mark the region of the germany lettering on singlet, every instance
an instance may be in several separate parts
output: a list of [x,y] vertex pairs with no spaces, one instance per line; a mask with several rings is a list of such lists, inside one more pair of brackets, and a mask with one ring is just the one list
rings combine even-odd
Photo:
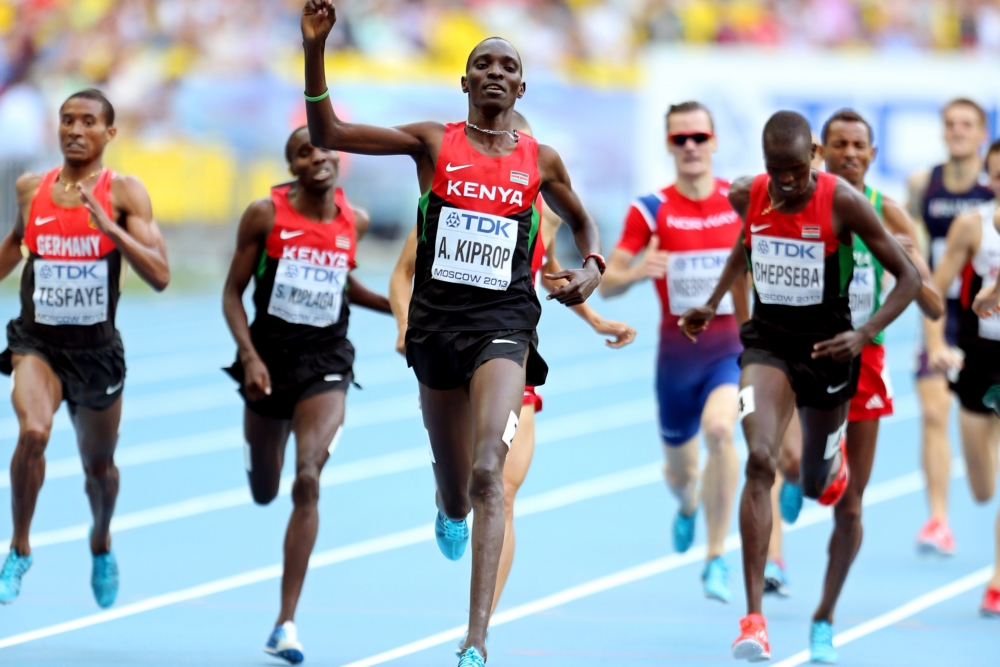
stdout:
[[[55,168],[43,176],[25,221],[23,242],[28,251],[28,259],[21,279],[20,292],[22,308],[21,320],[27,331],[56,345],[74,347],[103,344],[113,337],[115,326],[115,316],[118,299],[121,264],[120,254],[109,237],[100,232],[84,205],[67,208],[54,204],[51,194],[62,168]],[[92,194],[110,218],[114,218],[111,200],[111,185],[115,174],[106,168],[100,173]]]
[[350,309],[344,296],[349,271],[353,268],[356,248],[354,212],[341,189],[335,191],[335,201],[340,211],[335,220],[323,222],[311,221],[293,208],[288,196],[293,184],[273,187],[271,197],[275,210],[274,226],[267,239],[255,277],[254,297],[256,316],[251,328],[256,340],[278,342],[285,346],[291,343],[307,344],[329,342],[346,336]]
[[418,213],[418,242],[414,288],[409,317],[410,325],[421,329],[445,331],[455,330],[534,329],[542,311],[532,284],[531,260],[540,227],[540,212],[534,204],[541,184],[537,164],[538,144],[532,137],[522,134],[514,151],[505,157],[486,157],[474,149],[466,136],[464,122],[447,124],[431,188],[420,199]]

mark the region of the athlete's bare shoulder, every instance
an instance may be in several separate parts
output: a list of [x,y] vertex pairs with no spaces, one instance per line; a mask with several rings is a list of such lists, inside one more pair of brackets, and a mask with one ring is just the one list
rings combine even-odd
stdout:
[[276,211],[273,201],[269,197],[256,200],[249,205],[241,218],[238,234],[238,245],[250,242],[263,242],[271,232],[274,226]]
[[912,173],[907,179],[907,186],[908,190],[911,194],[918,194],[922,195],[929,183],[931,175],[931,169],[922,169]]
[[355,235],[356,241],[358,241],[365,236],[370,227],[370,215],[363,209],[355,207],[351,207],[354,214],[355,226]]
[[538,143],[538,168],[540,173],[540,177],[543,183],[552,180],[561,180],[565,177],[568,181],[568,175],[564,164],[558,152],[550,146]]
[[19,201],[26,197],[33,197],[36,193],[43,177],[42,174],[27,172],[18,177],[15,182],[15,191]]
[[147,210],[151,213],[151,207],[149,195],[144,185],[137,177],[115,174],[111,184],[111,195],[113,207],[131,214],[138,214]]
[[903,207],[893,199],[883,194],[882,197],[882,213],[883,221],[890,233],[897,234],[904,234],[915,238],[915,226],[912,220]]
[[728,197],[730,204],[737,213],[745,217],[749,206],[751,189],[755,177],[747,176],[734,179],[730,184]]

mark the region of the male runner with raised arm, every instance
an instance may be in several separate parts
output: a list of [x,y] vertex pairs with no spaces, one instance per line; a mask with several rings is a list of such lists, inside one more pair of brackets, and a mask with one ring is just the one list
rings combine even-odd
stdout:
[[[727,198],[730,183],[713,176],[712,157],[718,146],[710,111],[699,102],[690,101],[670,106],[665,117],[667,150],[674,160],[677,178],[675,184],[634,200],[627,213],[620,240],[612,252],[600,291],[605,297],[623,294],[634,284],[652,278],[662,307],[656,382],[660,430],[666,462],[664,468],[667,485],[680,504],[671,529],[675,551],[684,553],[693,545],[699,500],[704,505],[707,534],[706,564],[701,574],[705,596],[725,602],[729,601],[728,568],[723,557],[739,475],[739,463],[733,440],[741,347],[738,325],[750,317],[745,279],[739,278],[721,303],[716,324],[695,345],[678,331],[677,319],[689,308],[703,303],[716,284],[742,224]],[[699,432],[703,435],[709,456],[699,490]]]
[[[236,248],[224,288],[222,309],[238,347],[237,361],[226,371],[239,382],[244,401],[245,465],[254,501],[268,505],[278,494],[287,441],[293,431],[296,444],[296,473],[292,488],[293,509],[284,541],[285,562],[281,588],[281,610],[264,650],[295,665],[305,659],[293,619],[318,530],[320,473],[336,446],[344,418],[346,392],[353,379],[354,348],[347,338],[350,303],[389,313],[388,299],[370,292],[351,276],[357,242],[370,224],[366,212],[351,207],[337,183],[339,164],[337,153],[312,146],[305,126],[293,131],[286,143],[286,157],[295,182],[274,187],[270,197],[251,203],[240,222]],[[252,277],[254,281],[255,320],[249,326],[242,296]]]
[[467,120],[455,123],[420,122],[391,129],[343,122],[337,117],[328,98],[324,58],[325,41],[336,19],[331,0],[310,0],[303,9],[302,26],[305,54],[307,114],[313,144],[331,149],[374,155],[409,155],[415,160],[420,191],[415,285],[408,315],[407,358],[419,381],[422,410],[434,457],[438,512],[436,534],[439,547],[449,559],[461,557],[469,537],[466,516],[475,508],[468,636],[459,664],[463,667],[481,667],[486,661],[485,636],[494,594],[504,531],[503,466],[516,430],[525,385],[543,385],[547,368],[536,350],[540,306],[531,283],[531,259],[538,232],[538,214],[534,204],[539,191],[573,232],[584,265],[552,276],[570,281],[548,295],[566,305],[582,304],[599,284],[604,267],[597,226],[583,208],[557,151],[513,130],[513,106],[525,91],[520,57],[511,44],[501,38],[486,39],[471,52],[460,84],[468,97]]
[[[1000,440],[1000,419],[990,411],[994,400],[986,397],[991,387],[1000,384],[1000,313],[983,308],[982,297],[973,302],[973,297],[996,283],[1000,266],[1000,236],[993,221],[1000,218],[995,202],[987,202],[956,217],[948,231],[945,250],[934,272],[934,281],[941,290],[960,278],[958,343],[965,356],[957,381],[950,385],[960,402],[959,421],[962,446],[969,484],[976,502],[988,502],[995,494],[998,472],[998,444]],[[987,586],[980,608],[982,615],[1000,617],[1000,512],[995,523],[995,563],[993,576]],[[985,158],[991,190],[1000,197],[1000,141],[991,145]],[[947,346],[943,322],[928,328],[928,353],[933,359],[944,356],[931,354]]]
[[[691,339],[706,329],[735,279],[751,266],[755,299],[754,317],[740,328],[742,344],[739,412],[749,452],[740,511],[740,523],[748,613],[740,622],[740,634],[731,649],[735,658],[753,660],[770,658],[765,619],[761,614],[765,564],[772,525],[770,490],[774,482],[779,445],[796,405],[802,430],[801,483],[804,494],[826,505],[835,505],[845,493],[850,478],[844,438],[849,400],[855,393],[860,368],[855,358],[919,293],[921,276],[898,243],[887,234],[870,203],[860,192],[838,177],[810,169],[814,151],[808,121],[797,113],[784,111],[772,115],[763,131],[763,151],[767,174],[735,181],[728,197],[745,224],[717,285],[706,304],[687,311],[678,323]],[[852,329],[848,290],[853,272],[852,240],[855,233],[898,282],[881,307],[859,330]]]
[[19,594],[22,576],[32,564],[29,533],[36,502],[45,474],[45,454],[54,415],[65,399],[81,455],[94,524],[88,541],[93,558],[91,585],[99,607],[112,606],[118,591],[118,567],[111,549],[110,525],[119,488],[119,474],[113,458],[118,436],[126,368],[122,340],[115,323],[124,258],[157,292],[166,288],[170,277],[164,241],[154,221],[147,189],[136,178],[120,176],[103,166],[104,148],[116,137],[113,106],[100,91],[89,89],[71,95],[59,109],[59,138],[64,164],[44,174],[25,174],[16,181],[19,215],[11,232],[0,243],[0,277],[8,276],[22,259],[22,245],[28,250],[20,284],[21,314],[7,326],[8,347],[0,356],[0,370],[12,378],[12,401],[19,420],[19,436],[10,466],[14,529],[10,552],[0,572],[0,603],[11,603]]
[[[986,114],[978,104],[969,99],[958,98],[943,107],[944,138],[949,161],[928,171],[922,171],[910,176],[908,209],[912,218],[925,226],[930,242],[929,264],[933,270],[943,254],[950,224],[956,216],[993,199],[993,193],[983,181],[983,165],[979,150],[987,142]],[[922,411],[922,463],[926,479],[930,516],[917,535],[917,547],[922,553],[954,554],[955,540],[947,519],[947,503],[951,472],[951,449],[948,436],[948,426],[952,400],[947,373],[941,368],[957,368],[960,362],[954,351],[958,347],[959,296],[960,282],[948,286],[945,330],[948,346],[934,350],[940,358],[932,358],[926,348],[919,353],[917,373],[917,389]],[[925,321],[926,336],[935,326]]]

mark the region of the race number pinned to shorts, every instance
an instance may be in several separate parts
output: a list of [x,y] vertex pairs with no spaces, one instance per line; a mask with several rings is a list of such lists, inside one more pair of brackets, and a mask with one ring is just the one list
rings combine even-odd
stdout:
[[841,443],[846,436],[847,421],[845,421],[835,432],[828,435],[824,455],[824,460],[828,460],[835,456],[838,451],[840,451]]
[[444,206],[440,211],[435,244],[432,277],[442,281],[501,291],[505,291],[510,284],[512,263],[518,235],[518,222],[512,219]]
[[338,267],[320,266],[292,259],[281,259],[278,264],[267,313],[291,323],[320,327],[330,326],[340,319],[343,295],[348,273],[348,266]]
[[107,321],[109,295],[108,280],[108,265],[106,260],[84,261],[56,261],[37,259],[33,262],[34,282],[33,300],[35,309],[35,322],[47,325],[92,325]]
[[[681,316],[689,309],[703,305],[711,295],[717,285],[730,254],[730,249],[719,250],[673,251],[668,254],[668,265],[666,277],[671,315]],[[717,310],[717,314],[733,314],[734,308],[731,294],[727,292]]]
[[517,414],[513,411],[511,411],[504,431],[502,436],[502,440],[507,446],[509,450],[519,422]]
[[1000,313],[993,311],[986,318],[978,317],[978,334],[979,338],[996,341],[1000,341]]
[[823,300],[825,251],[824,243],[770,236],[754,235],[752,239],[752,267],[754,287],[761,303],[791,306],[805,306],[821,304]]
[[755,411],[755,406],[754,387],[751,385],[740,389],[737,396],[738,414],[739,421],[742,421],[748,415]]

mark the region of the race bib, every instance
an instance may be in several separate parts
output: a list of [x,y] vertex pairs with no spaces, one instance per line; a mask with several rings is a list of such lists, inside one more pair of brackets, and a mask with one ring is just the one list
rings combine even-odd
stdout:
[[512,262],[518,234],[518,224],[515,220],[446,206],[441,209],[437,229],[432,278],[442,281],[501,291],[506,290],[510,283]]
[[978,336],[983,339],[996,341],[1000,341],[1000,313],[993,312],[986,318],[980,317],[978,321]]
[[57,261],[37,259],[33,262],[34,278],[34,288],[33,299],[35,311],[35,322],[47,325],[92,325],[107,321],[109,295],[108,280],[108,266],[106,260],[82,261]]
[[[704,305],[715,289],[731,251],[727,250],[673,251],[668,254],[668,265],[666,277],[671,315],[682,316],[688,309]],[[734,308],[731,293],[726,293],[718,307],[717,314],[733,314]]]
[[340,319],[343,295],[348,273],[348,268],[323,267],[308,263],[290,259],[281,259],[278,264],[267,313],[291,323],[320,327],[330,326]]
[[853,276],[849,289],[849,298],[853,328],[857,329],[865,324],[871,316],[875,307],[876,279],[875,271],[873,266],[859,266],[855,265]]
[[[939,264],[945,253],[947,245],[945,237],[938,237],[931,240],[931,261],[932,259],[931,270],[935,269]],[[951,299],[959,299],[961,290],[961,277],[958,275],[949,287],[946,294],[946,298]]]
[[824,243],[778,237],[755,235],[752,239],[752,263],[754,286],[761,304],[804,306],[822,304],[824,287]]

